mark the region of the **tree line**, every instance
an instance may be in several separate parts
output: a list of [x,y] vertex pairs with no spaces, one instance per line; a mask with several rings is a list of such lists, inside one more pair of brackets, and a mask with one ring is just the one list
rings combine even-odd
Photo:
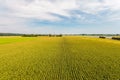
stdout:
[[120,34],[27,34],[13,33],[0,33],[0,36],[17,36],[28,37],[32,37],[43,36],[56,37],[60,37],[64,35],[65,36],[120,36]]

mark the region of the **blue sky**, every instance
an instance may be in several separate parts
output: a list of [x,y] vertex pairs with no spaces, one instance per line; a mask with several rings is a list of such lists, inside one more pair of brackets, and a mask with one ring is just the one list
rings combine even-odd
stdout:
[[0,0],[0,32],[11,33],[48,33],[46,34],[53,33],[61,33],[70,34],[88,33],[92,34],[107,33],[113,34],[111,33],[120,33],[120,0]]

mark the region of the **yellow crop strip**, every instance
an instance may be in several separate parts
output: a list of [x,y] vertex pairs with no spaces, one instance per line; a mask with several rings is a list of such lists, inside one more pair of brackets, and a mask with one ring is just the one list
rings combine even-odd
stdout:
[[[120,42],[115,40],[103,39],[86,37],[82,37],[78,36],[74,37],[75,36],[71,36],[65,37],[67,36],[63,37],[36,37],[32,38],[18,37],[4,38],[0,38],[0,43],[1,41],[0,48],[0,80],[115,80],[120,79],[120,69],[119,65],[120,61]],[[4,42],[4,44],[1,43]]]

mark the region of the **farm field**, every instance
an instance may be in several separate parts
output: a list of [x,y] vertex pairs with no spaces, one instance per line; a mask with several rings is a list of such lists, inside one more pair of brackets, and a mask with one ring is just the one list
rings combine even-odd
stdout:
[[36,37],[32,38],[20,37],[0,37],[0,80],[120,80],[120,41],[107,39],[91,38],[87,37],[75,36],[66,36],[62,37]]
[[6,36],[2,36],[4,37],[0,37],[0,44],[6,44],[11,43],[24,41],[32,39],[35,39],[33,38],[28,38],[30,37],[24,38],[12,36],[10,37]]

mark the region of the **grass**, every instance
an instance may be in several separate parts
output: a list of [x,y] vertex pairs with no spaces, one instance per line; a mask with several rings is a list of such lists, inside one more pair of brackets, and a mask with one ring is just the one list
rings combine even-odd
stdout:
[[[96,38],[80,37],[46,37],[28,38],[10,37],[12,38],[5,38],[6,42],[4,42],[4,44],[0,44],[0,79],[1,80],[50,80],[119,80],[120,78],[120,42],[115,40],[103,39]],[[0,43],[4,40],[1,38],[0,39]],[[7,42],[7,40],[9,41],[9,39],[10,39],[10,43]]]

